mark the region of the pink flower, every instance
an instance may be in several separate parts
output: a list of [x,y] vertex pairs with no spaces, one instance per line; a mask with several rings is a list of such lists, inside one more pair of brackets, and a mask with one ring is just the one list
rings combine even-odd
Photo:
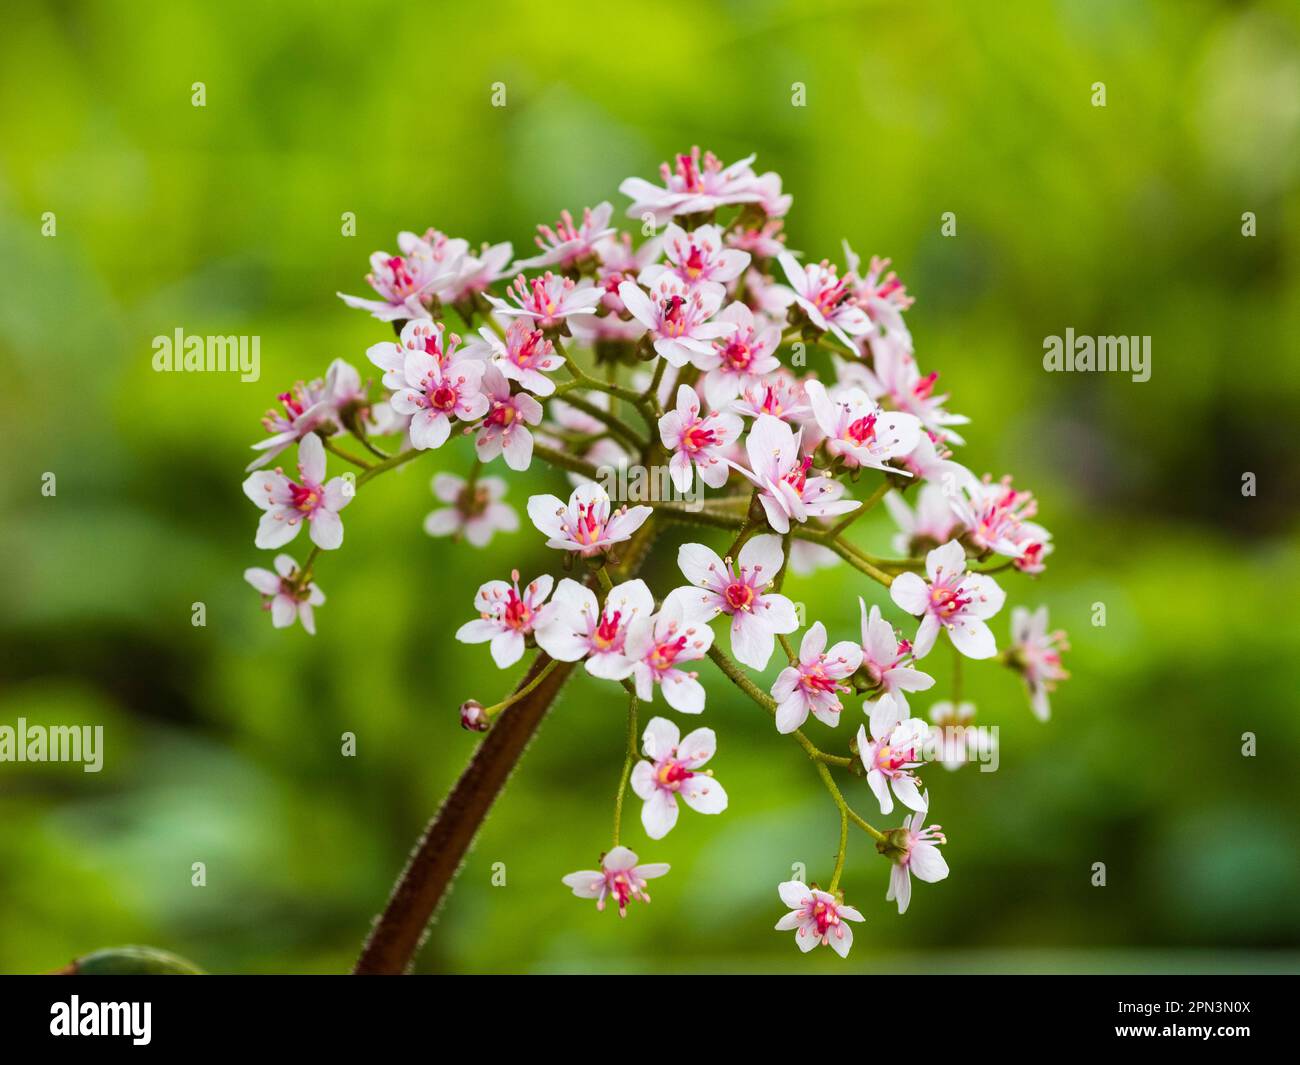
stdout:
[[760,385],[765,376],[780,368],[780,361],[773,355],[779,343],[781,332],[778,326],[758,323],[749,307],[736,301],[717,314],[716,322],[733,324],[735,328],[729,333],[714,341],[711,353],[697,355],[692,361],[698,368],[707,372],[703,382],[704,396],[712,409],[720,409],[747,390]]
[[865,919],[858,910],[845,904],[829,893],[811,888],[799,881],[789,881],[780,884],[778,890],[781,900],[791,911],[778,921],[774,929],[778,931],[796,930],[796,942],[802,952],[808,952],[818,945],[828,945],[841,957],[847,957],[853,941],[852,930],[844,921],[860,922]]
[[965,441],[952,427],[969,423],[967,416],[948,412],[944,407],[948,394],[935,394],[939,376],[936,371],[923,376],[910,352],[888,338],[876,338],[872,343],[873,364],[869,369],[865,364],[851,362],[841,365],[839,376],[843,384],[860,384],[874,399],[887,399],[893,409],[916,416],[926,430],[943,440],[959,445]]
[[528,513],[536,528],[548,536],[547,545],[558,549],[578,552],[585,558],[608,550],[613,544],[627,540],[653,512],[650,506],[621,507],[611,513],[610,501],[605,489],[595,482],[585,482],[574,489],[567,504],[550,494],[531,496],[528,505]]
[[325,603],[325,596],[314,582],[300,583],[300,575],[294,560],[289,554],[279,554],[274,561],[275,572],[256,567],[244,570],[244,579],[263,596],[263,609],[270,611],[274,628],[290,627],[295,620],[300,620],[304,629],[310,634],[315,635],[314,608]]
[[656,616],[638,618],[628,629],[624,654],[634,662],[633,674],[638,698],[645,702],[653,701],[654,685],[659,684],[668,705],[680,712],[693,714],[702,712],[705,704],[705,692],[695,673],[679,669],[681,664],[703,658],[712,644],[713,634],[707,624],[688,619],[683,602],[670,596]]
[[744,415],[755,418],[765,414],[796,426],[812,412],[807,400],[803,384],[788,371],[779,370],[769,376],[745,387],[740,397],[733,405],[734,410]]
[[940,629],[946,630],[953,644],[962,654],[974,659],[990,658],[996,653],[996,642],[985,620],[1000,611],[1005,599],[1005,593],[990,576],[979,574],[967,574],[965,552],[958,540],[953,540],[927,553],[926,561],[927,582],[916,573],[904,572],[895,577],[890,589],[892,600],[906,612],[922,618],[913,647],[916,659],[924,658],[933,647]]
[[471,490],[466,480],[447,473],[439,473],[432,479],[432,490],[437,500],[450,505],[431,512],[425,519],[424,531],[433,537],[462,535],[474,547],[485,547],[496,532],[516,532],[519,526],[517,511],[501,501],[506,493],[506,482],[499,477],[479,477]]
[[405,350],[402,370],[403,386],[395,391],[390,401],[394,411],[400,415],[412,415],[408,436],[415,449],[437,449],[448,439],[453,418],[463,421],[473,421],[483,416],[488,410],[490,400],[480,391],[484,364],[469,358],[452,358],[445,365],[424,350]]
[[892,460],[905,456],[917,446],[921,433],[920,421],[912,415],[883,410],[859,388],[838,389],[833,397],[819,381],[811,380],[804,385],[818,425],[826,437],[826,448],[831,455],[842,457],[848,467],[868,467],[909,476],[910,472],[887,464]]
[[613,896],[621,917],[625,917],[629,901],[634,899],[648,904],[651,900],[645,889],[647,880],[665,875],[671,867],[665,863],[653,863],[638,865],[638,856],[626,847],[616,846],[603,857],[601,871],[581,871],[569,874],[562,878],[562,882],[572,889],[574,895],[580,898],[593,898],[597,900],[597,910],[604,910],[607,897]]
[[886,901],[897,901],[899,915],[906,912],[910,901],[912,873],[925,882],[937,882],[949,876],[949,867],[937,847],[947,842],[939,825],[923,828],[928,806],[928,793],[924,798],[922,807],[905,818],[903,828],[889,833],[889,853],[895,863],[892,867]]
[[908,715],[909,709],[905,693],[928,690],[936,683],[931,676],[904,664],[911,659],[911,645],[905,640],[899,640],[893,626],[884,620],[878,607],[873,605],[868,613],[864,600],[860,597],[861,628],[863,657],[861,666],[874,686],[879,688],[880,694],[869,714],[878,722],[873,727],[873,735],[884,731],[886,721],[900,720]]
[[761,414],[755,421],[745,442],[751,470],[735,467],[760,489],[759,498],[772,530],[784,534],[789,531],[791,519],[801,524],[810,518],[846,513],[862,505],[855,499],[842,499],[844,484],[824,476],[807,477],[812,461],[811,456],[801,457],[802,430],[796,435],[784,421]]
[[253,445],[252,449],[263,452],[246,468],[250,471],[265,466],[289,446],[310,432],[323,429],[333,433],[342,427],[341,420],[346,409],[353,406],[362,407],[366,399],[366,393],[356,369],[344,360],[336,358],[330,365],[323,383],[319,378],[307,385],[299,381],[290,391],[277,395],[283,410],[269,409],[262,423],[271,436]]
[[568,270],[585,258],[595,255],[596,244],[615,234],[614,228],[608,225],[613,209],[609,202],[603,202],[595,208],[584,208],[582,225],[577,225],[568,210],[562,211],[561,218],[554,227],[539,225],[535,241],[543,254],[515,263],[516,269],[530,269],[556,265],[562,270]]
[[279,470],[254,472],[242,483],[246,496],[265,512],[259,523],[255,544],[260,549],[273,549],[283,546],[295,538],[304,522],[311,526],[310,536],[314,544],[324,550],[337,549],[342,543],[343,527],[338,514],[353,498],[353,484],[344,477],[336,477],[324,483],[326,464],[324,448],[318,435],[309,434],[300,441],[298,452],[299,482],[291,481]]
[[1049,694],[1054,690],[1057,682],[1068,678],[1069,674],[1062,666],[1061,652],[1069,649],[1065,631],[1059,630],[1048,633],[1048,611],[1045,605],[1034,611],[1021,607],[1014,608],[1011,615],[1011,645],[1008,650],[1008,662],[1021,673],[1029,693],[1032,709],[1039,720],[1046,721],[1050,716]]
[[786,596],[766,591],[780,571],[784,557],[780,538],[773,535],[759,535],[750,539],[740,550],[737,573],[709,547],[696,543],[682,544],[678,554],[678,565],[687,580],[698,587],[675,590],[672,595],[681,597],[689,612],[706,622],[721,614],[730,615],[731,649],[738,661],[757,670],[765,669],[773,652],[775,634],[792,634],[799,626],[794,605]]
[[853,288],[854,299],[866,313],[878,331],[898,343],[908,351],[912,351],[912,339],[901,314],[915,302],[907,293],[906,289],[893,271],[889,271],[890,262],[888,258],[872,257],[866,275],[861,274],[859,257],[845,241],[843,245],[848,273],[862,279]]
[[947,494],[939,484],[928,483],[920,486],[917,496],[915,511],[908,506],[902,494],[896,491],[890,492],[882,500],[900,531],[892,540],[894,550],[909,558],[916,552],[927,550],[960,536],[962,524],[954,513]]
[[725,790],[712,776],[710,771],[700,772],[700,767],[709,761],[716,751],[716,735],[712,729],[699,727],[682,740],[675,722],[656,716],[648,724],[643,735],[643,751],[648,760],[638,761],[632,771],[630,781],[634,793],[643,800],[642,822],[648,836],[656,840],[663,838],[675,826],[678,816],[678,795],[691,808],[703,814],[719,814],[727,808],[728,800]]
[[754,258],[759,260],[775,258],[785,250],[785,235],[781,231],[784,222],[775,218],[770,218],[761,227],[740,229],[729,232],[726,239],[728,245],[751,253]]
[[674,223],[669,223],[663,235],[663,250],[669,264],[650,264],[641,271],[638,281],[647,288],[651,288],[665,275],[675,276],[689,287],[708,282],[726,284],[738,278],[749,264],[750,256],[747,252],[728,248],[723,243],[721,226],[703,225],[688,234]]
[[854,672],[862,661],[862,648],[849,641],[841,641],[826,651],[827,633],[820,621],[808,628],[801,643],[798,663],[782,670],[770,691],[777,703],[776,726],[779,732],[785,734],[794,731],[804,724],[810,712],[824,723],[832,727],[838,724],[841,707],[839,693],[853,690],[847,685],[839,683]]
[[640,218],[647,214],[653,215],[657,226],[674,216],[709,212],[728,204],[758,202],[764,198],[764,191],[759,188],[758,179],[750,167],[753,155],[725,167],[711,152],[705,153],[702,161],[699,147],[693,147],[690,153],[676,155],[674,168],[662,163],[660,170],[665,187],[659,187],[641,178],[631,177],[622,182],[618,191],[634,200],[627,212],[629,217]]
[[878,714],[869,722],[872,733],[869,739],[866,726],[860,726],[857,735],[858,754],[867,772],[867,782],[879,803],[882,814],[887,815],[893,811],[893,798],[890,794],[890,787],[900,802],[914,810],[925,809],[926,801],[918,790],[918,780],[911,771],[921,764],[921,754],[929,737],[929,725],[919,717],[903,720]]
[[471,644],[489,642],[492,658],[499,668],[507,668],[519,660],[524,653],[527,636],[531,635],[543,605],[550,593],[554,582],[550,575],[542,575],[533,581],[521,592],[519,588],[519,571],[511,572],[511,584],[500,580],[488,581],[480,587],[474,599],[481,618],[462,624],[455,635],[458,641]]
[[647,328],[656,352],[675,367],[681,367],[701,356],[712,355],[712,341],[735,329],[731,323],[709,321],[718,311],[725,296],[724,287],[713,282],[703,282],[690,288],[673,274],[662,277],[648,295],[634,283],[625,280],[617,290],[628,311]]
[[836,267],[825,260],[818,264],[800,265],[790,252],[782,252],[778,259],[792,287],[796,302],[817,329],[833,333],[855,355],[858,351],[854,338],[870,332],[872,325],[866,314],[855,302],[852,295],[853,278],[851,274],[841,278],[837,276]]
[[714,411],[702,417],[699,397],[688,384],[678,387],[676,409],[663,415],[658,422],[661,439],[664,445],[672,454],[668,468],[674,484],[681,493],[689,491],[693,483],[693,467],[698,470],[701,481],[712,488],[719,488],[728,480],[729,468],[723,457],[728,449],[738,438],[743,429],[743,423],[738,415]]
[[455,276],[461,258],[468,248],[464,240],[449,240],[431,229],[427,235],[435,235],[437,239],[433,242],[409,232],[398,234],[400,256],[376,251],[371,257],[371,271],[365,279],[382,299],[369,300],[340,293],[336,293],[348,306],[368,310],[381,322],[427,317],[437,289]]
[[509,383],[496,366],[489,364],[483,372],[482,386],[490,404],[476,439],[476,454],[485,464],[503,453],[507,467],[517,471],[526,470],[530,464],[533,450],[533,437],[526,426],[539,424],[543,414],[542,406],[532,396],[522,392],[512,395]]
[[534,330],[526,319],[516,319],[509,324],[504,342],[490,329],[486,327],[480,330],[481,340],[474,340],[468,349],[489,359],[507,378],[518,382],[522,388],[539,396],[550,396],[555,390],[555,385],[546,375],[556,370],[565,362],[564,358],[555,352],[552,342],[539,330]]
[[456,352],[460,339],[456,334],[447,334],[442,322],[426,318],[409,320],[402,328],[397,342],[388,341],[376,343],[367,349],[367,358],[383,372],[381,380],[385,387],[395,390],[405,389],[408,383],[405,376],[406,357],[411,353],[422,353],[429,356],[441,366],[445,367],[453,360],[477,358],[466,349]]
[[953,497],[951,507],[964,524],[972,543],[983,549],[1016,559],[1018,568],[1031,573],[1041,572],[1044,567],[1044,557],[1050,550],[1050,534],[1041,526],[1029,520],[1036,514],[1037,504],[1031,492],[1013,489],[1010,475],[995,483],[987,474],[981,481],[971,480],[962,485],[963,492]]
[[465,254],[452,275],[444,279],[438,289],[439,296],[447,303],[462,304],[487,291],[491,285],[506,275],[513,255],[513,246],[509,241],[493,245],[484,244],[477,254]]
[[528,281],[523,274],[518,275],[508,293],[515,303],[514,307],[495,296],[487,296],[488,301],[499,314],[531,320],[537,328],[545,330],[558,330],[569,317],[594,314],[603,294],[603,289],[584,283],[580,285],[570,278],[547,271],[543,276]]
[[928,747],[935,752],[935,759],[948,770],[954,771],[971,760],[985,761],[998,747],[996,732],[972,725],[976,710],[974,703],[966,701],[955,704],[945,700],[934,703],[929,713],[931,723]]
[[577,661],[586,658],[585,669],[593,676],[604,679],[623,680],[632,674],[635,662],[624,652],[629,627],[633,622],[654,612],[654,599],[644,581],[638,579],[621,583],[611,588],[602,606],[591,589],[569,578],[563,578],[544,616],[537,626],[536,642],[551,658],[561,661]]

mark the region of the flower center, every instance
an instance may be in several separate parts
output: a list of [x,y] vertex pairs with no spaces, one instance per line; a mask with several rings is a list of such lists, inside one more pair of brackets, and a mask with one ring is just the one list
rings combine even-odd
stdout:
[[704,423],[700,422],[688,430],[683,437],[683,444],[689,451],[699,451],[715,445],[717,441],[714,431],[706,427]]
[[953,588],[945,586],[936,586],[931,591],[930,598],[933,612],[945,617],[951,617],[959,613],[971,603],[972,599],[968,596],[961,596],[961,587]]
[[458,397],[457,389],[451,383],[443,383],[434,387],[428,394],[428,398],[430,405],[433,409],[445,412],[451,411],[455,407]]
[[677,791],[682,782],[691,778],[696,775],[679,762],[669,759],[658,769],[657,778],[660,785]]
[[595,630],[593,641],[600,649],[605,650],[613,649],[619,637],[621,611],[615,611],[610,614],[603,614]]
[[847,427],[847,435],[860,446],[875,439],[875,427],[877,416],[874,412],[864,417],[856,420]]
[[673,640],[663,642],[656,646],[650,655],[651,666],[658,671],[666,670],[672,667],[678,656],[688,643],[686,635],[682,635]]
[[304,513],[312,513],[318,505],[320,499],[317,486],[313,486],[290,482],[289,487],[293,507]]
[[749,611],[755,599],[755,592],[751,586],[741,581],[736,581],[727,586],[725,593],[725,598],[728,605],[735,611]]

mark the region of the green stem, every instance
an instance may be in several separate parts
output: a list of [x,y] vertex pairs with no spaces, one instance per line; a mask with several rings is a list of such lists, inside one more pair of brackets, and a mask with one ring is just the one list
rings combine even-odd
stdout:
[[533,451],[534,456],[552,464],[582,475],[594,480],[599,479],[600,469],[593,464],[576,456],[571,455],[566,452],[557,451],[539,443],[535,443]]
[[613,433],[638,452],[646,446],[647,441],[611,412],[604,410],[584,398],[572,395],[564,395],[563,401],[576,409],[601,422]]
[[369,470],[372,464],[365,461],[352,455],[332,442],[331,438],[324,437],[323,442],[326,449],[345,461],[363,470]]
[[411,461],[425,453],[420,449],[410,448],[382,462],[372,465],[361,473],[357,480],[358,488],[374,477],[389,470],[394,469]]
[[[513,692],[509,697],[495,705],[484,709],[484,713],[489,720],[533,691],[559,664],[558,660],[549,660],[533,677],[527,684]],[[539,659],[544,656],[539,654]]]
[[620,840],[622,812],[625,793],[631,770],[637,756],[636,744],[637,738],[637,720],[638,698],[634,689],[630,683],[626,683],[630,694],[627,718],[627,739],[625,759],[620,773],[615,802],[613,846],[618,846]]

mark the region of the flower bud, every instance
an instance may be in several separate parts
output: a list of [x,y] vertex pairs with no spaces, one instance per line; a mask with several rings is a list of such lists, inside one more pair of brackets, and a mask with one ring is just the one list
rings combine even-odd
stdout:
[[460,706],[460,718],[462,728],[471,731],[486,732],[490,726],[490,722],[481,704],[475,700],[468,700]]

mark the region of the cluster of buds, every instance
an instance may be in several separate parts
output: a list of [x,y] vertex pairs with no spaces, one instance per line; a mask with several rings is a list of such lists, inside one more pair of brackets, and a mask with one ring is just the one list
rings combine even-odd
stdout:
[[[524,508],[532,528],[555,552],[555,572],[483,583],[457,639],[487,645],[496,667],[510,669],[531,652],[530,678],[493,706],[470,700],[459,708],[462,727],[481,733],[555,668],[581,666],[627,703],[629,747],[619,780],[615,830],[597,869],[563,877],[575,895],[626,911],[669,866],[642,862],[620,839],[625,791],[642,800],[641,825],[650,841],[667,837],[684,806],[703,815],[723,814],[729,797],[708,766],[718,751],[714,728],[682,729],[668,716],[637,723],[641,706],[661,700],[676,715],[701,715],[710,697],[700,674],[706,660],[810,757],[839,815],[841,845],[825,888],[792,879],[777,888],[789,913],[777,923],[805,951],[822,944],[846,956],[862,913],[845,902],[841,887],[851,827],[864,831],[888,863],[886,899],[907,910],[913,877],[932,883],[949,875],[938,825],[925,826],[931,799],[918,774],[929,763],[962,764],[950,734],[972,724],[975,708],[960,697],[962,660],[995,660],[1022,675],[1036,716],[1047,719],[1049,694],[1063,677],[1064,633],[1048,632],[1046,609],[1012,611],[1011,642],[1000,651],[991,621],[1006,603],[998,573],[1042,574],[1053,543],[1036,518],[1036,500],[1005,477],[977,476],[955,457],[967,418],[950,411],[936,372],[921,372],[905,316],[914,301],[885,259],[863,263],[845,243],[843,263],[805,262],[785,248],[784,221],[792,201],[778,177],[692,149],[662,167],[660,183],[630,177],[621,187],[642,240],[616,228],[608,201],[538,228],[538,255],[516,260],[511,243],[473,246],[434,230],[398,235],[398,253],[375,252],[367,279],[374,297],[341,297],[392,326],[395,336],[367,349],[377,382],[338,359],[323,380],[290,388],[270,415],[244,492],[263,510],[256,546],[280,549],[306,527],[314,547],[301,566],[289,555],[246,573],[280,628],[299,618],[310,633],[323,596],[311,579],[321,552],[341,547],[344,508],[371,479],[467,434],[476,454],[464,477],[439,472],[426,531],[481,547],[524,526],[502,479],[484,473],[498,459],[515,472],[542,463],[570,479],[563,495],[533,494]],[[833,641],[823,621],[807,620],[783,591],[787,578],[832,565],[845,566],[861,611],[861,633]],[[656,524],[699,526],[701,539],[679,545],[679,585],[655,591],[637,576]],[[850,538],[853,524],[880,503],[896,527],[895,558],[871,556]],[[944,634],[952,648],[952,693],[923,720],[908,701],[936,686],[931,655]],[[673,492],[611,499],[608,472],[663,470]],[[901,826],[876,828],[853,807],[868,798],[890,817],[897,801],[907,812]],[[296,444],[297,477],[259,467]],[[838,731],[846,704],[863,715],[858,727]],[[326,477],[326,454],[348,467],[347,476]],[[766,685],[757,675],[775,660],[781,668]]]

